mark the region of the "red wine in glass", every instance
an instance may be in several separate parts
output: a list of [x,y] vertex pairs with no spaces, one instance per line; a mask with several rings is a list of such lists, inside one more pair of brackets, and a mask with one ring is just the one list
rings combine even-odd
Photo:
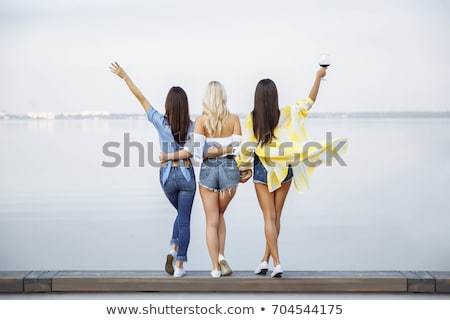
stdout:
[[[330,56],[329,54],[320,54],[319,59],[319,64],[321,67],[325,67],[325,68],[329,67],[331,63]],[[326,79],[325,77],[321,77],[323,78],[321,79],[325,81]]]

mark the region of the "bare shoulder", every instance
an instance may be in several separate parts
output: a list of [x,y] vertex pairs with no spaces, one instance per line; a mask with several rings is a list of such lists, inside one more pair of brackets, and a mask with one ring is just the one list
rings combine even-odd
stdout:
[[205,120],[203,116],[200,116],[196,118],[194,126],[194,131],[197,133],[204,134],[205,122]]
[[205,120],[203,115],[198,116],[195,120],[195,123],[204,124]]
[[239,116],[236,114],[230,114],[229,117],[231,123],[233,127],[233,134],[236,134],[241,135],[241,124]]
[[239,116],[238,115],[234,113],[230,113],[229,116],[234,120],[239,120]]
[[240,119],[238,115],[236,114],[230,113],[229,115],[231,122],[236,123],[236,122],[240,122]]

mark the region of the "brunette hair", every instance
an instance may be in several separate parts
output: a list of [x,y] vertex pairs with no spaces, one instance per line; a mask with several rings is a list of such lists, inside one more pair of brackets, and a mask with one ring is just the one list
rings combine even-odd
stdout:
[[180,87],[172,87],[169,91],[166,98],[165,105],[165,116],[171,129],[172,134],[175,140],[178,144],[183,145],[187,139],[187,136],[190,124],[190,117],[189,112],[188,99],[186,94],[184,90]]
[[254,108],[252,112],[253,124],[253,131],[259,145],[262,146],[271,142],[274,137],[274,130],[278,123],[280,115],[277,87],[273,81],[269,79],[262,79],[256,86],[254,102]]

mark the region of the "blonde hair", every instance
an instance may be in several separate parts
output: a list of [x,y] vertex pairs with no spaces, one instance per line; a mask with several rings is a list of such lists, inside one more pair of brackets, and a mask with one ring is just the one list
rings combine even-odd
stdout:
[[205,124],[206,129],[209,135],[213,137],[221,134],[222,129],[224,122],[229,115],[229,111],[226,104],[227,102],[227,97],[225,89],[221,83],[217,81],[211,81],[206,88],[205,93],[203,99],[203,110],[202,115],[204,116]]

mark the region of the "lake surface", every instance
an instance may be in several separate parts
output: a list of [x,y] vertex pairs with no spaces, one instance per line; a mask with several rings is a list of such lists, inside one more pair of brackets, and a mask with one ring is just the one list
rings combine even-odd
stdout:
[[[136,119],[123,120],[0,120],[0,270],[162,270],[175,212],[164,195],[159,183],[159,168],[150,164],[158,159],[159,148],[155,131],[148,121]],[[292,186],[285,205],[279,242],[281,261],[285,270],[411,270],[450,271],[450,118],[407,119],[324,119],[312,118],[307,120],[307,127],[311,136],[321,141],[329,131],[335,137],[346,137],[349,141],[348,152],[342,157],[347,166],[336,165],[317,168],[312,178],[310,191],[300,196]],[[226,214],[227,228],[226,256],[234,270],[253,270],[261,258],[264,248],[263,220],[255,195],[252,180],[241,185]],[[199,193],[197,193],[193,208],[187,270],[211,270],[210,261],[205,242],[205,220]],[[125,138],[143,145],[145,165],[139,166],[139,149],[135,146],[129,149],[129,167],[124,166]],[[102,166],[102,162],[111,162],[115,159],[105,154],[103,148],[109,142],[120,143],[120,147],[108,149],[121,157],[120,165],[113,168]]]

